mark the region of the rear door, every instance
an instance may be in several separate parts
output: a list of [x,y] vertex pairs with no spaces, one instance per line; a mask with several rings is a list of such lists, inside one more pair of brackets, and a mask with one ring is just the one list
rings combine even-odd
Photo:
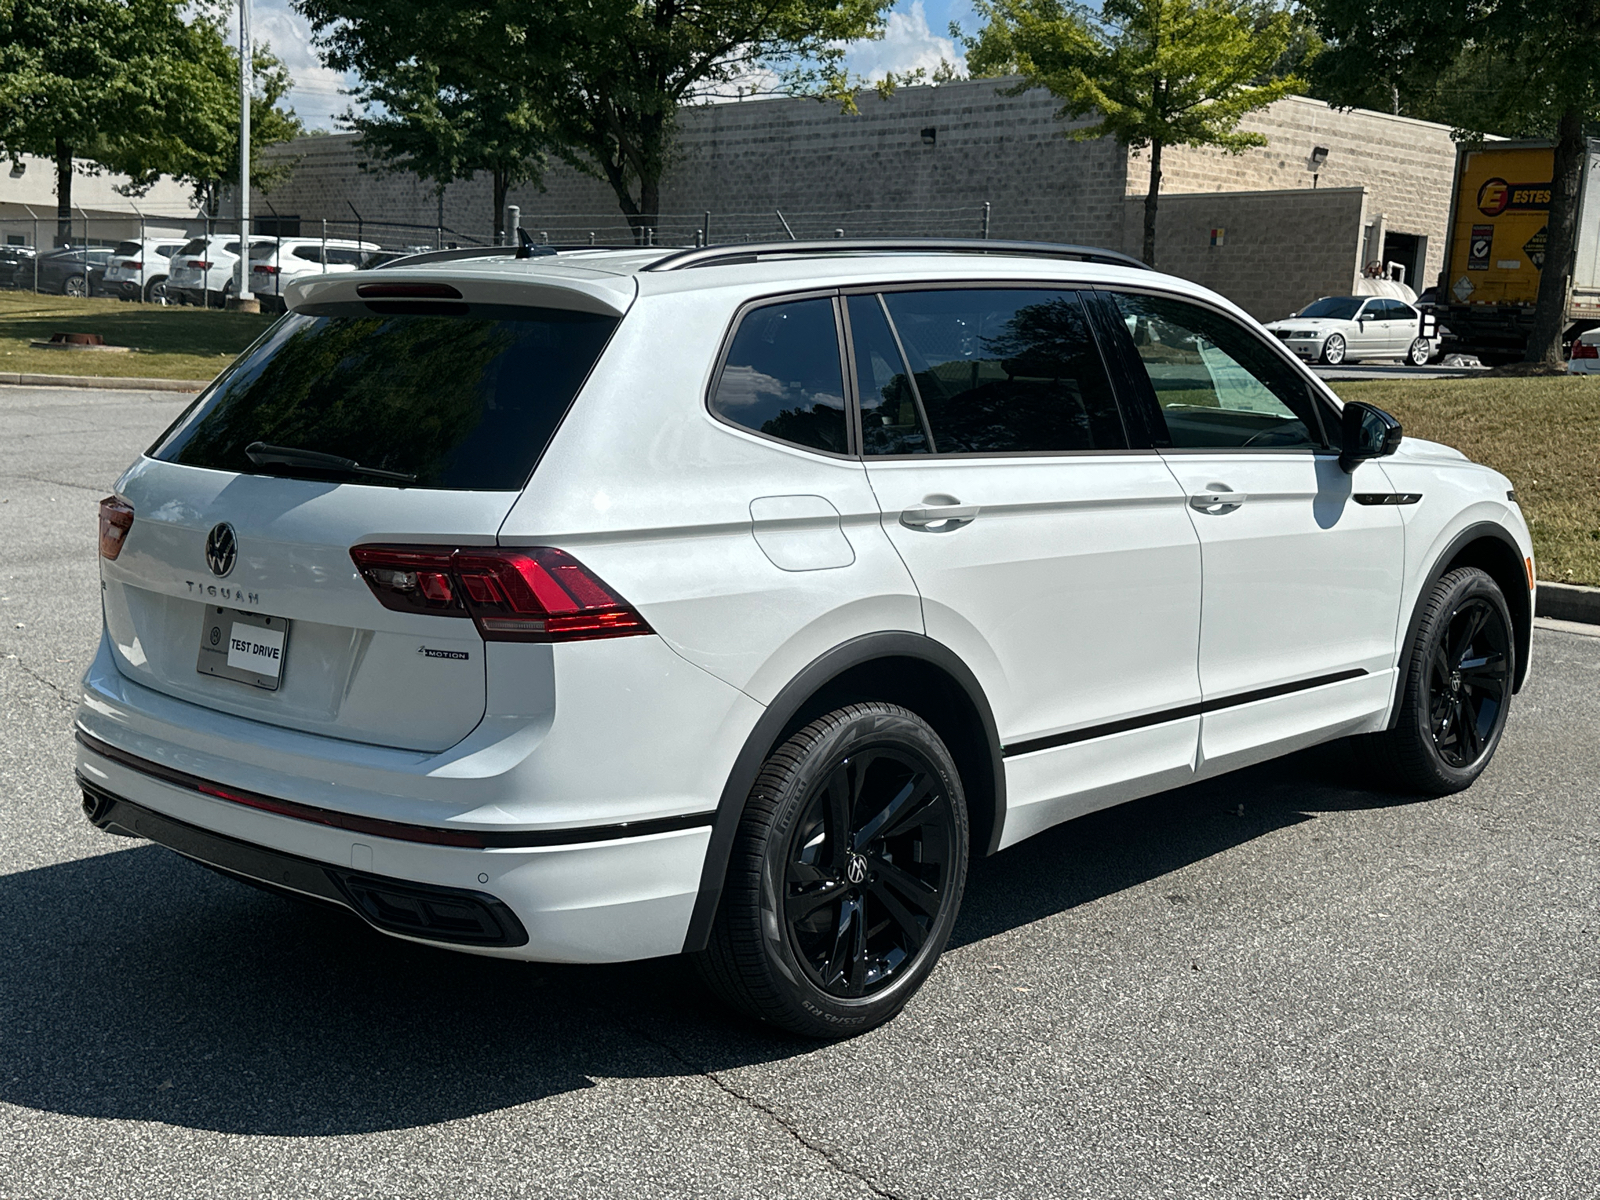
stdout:
[[1369,461],[1347,475],[1326,443],[1321,415],[1304,375],[1266,339],[1217,309],[1167,296],[1119,292],[1112,297],[1123,317],[1124,346],[1144,369],[1138,381],[1149,414],[1170,443],[1161,453],[1181,486],[1202,548],[1203,576],[1199,655],[1203,707],[1202,760],[1216,769],[1228,769],[1359,723],[1386,708],[1391,689],[1403,559],[1402,520],[1395,505],[1361,501],[1391,491],[1381,467]]
[[[119,671],[147,687],[228,713],[318,734],[424,751],[445,749],[472,731],[486,708],[483,645],[470,618],[417,608],[398,612],[381,604],[354,568],[351,546],[374,543],[444,548],[490,544],[616,324],[614,315],[466,304],[456,314],[417,312],[395,303],[338,306],[290,315],[216,383],[119,482],[117,492],[134,507],[134,523],[116,560],[101,562],[105,618]],[[270,447],[339,456],[378,471],[285,465]],[[427,595],[426,579],[396,571],[391,586]]]
[[921,592],[927,634],[955,651],[975,671],[990,701],[1005,749],[1008,792],[1005,845],[1079,813],[1189,778],[1197,739],[1199,552],[1180,489],[1156,452],[1131,446],[1081,298],[1067,288],[973,286],[850,295],[846,303],[867,473],[883,512],[883,524]]

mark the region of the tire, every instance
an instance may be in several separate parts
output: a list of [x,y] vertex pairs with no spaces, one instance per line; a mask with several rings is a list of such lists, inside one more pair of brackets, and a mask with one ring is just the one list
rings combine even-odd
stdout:
[[1328,365],[1336,366],[1344,362],[1346,357],[1347,347],[1345,339],[1340,334],[1331,334],[1325,341],[1321,355],[1321,362]]
[[1427,365],[1432,357],[1432,346],[1430,340],[1419,337],[1412,341],[1407,353],[1406,358],[1411,365],[1419,367]]
[[1428,795],[1439,796],[1467,789],[1490,763],[1505,728],[1515,673],[1515,640],[1509,611],[1501,589],[1487,573],[1473,567],[1451,571],[1437,582],[1423,601],[1422,618],[1407,657],[1400,709],[1393,728],[1369,738],[1375,764],[1387,782]]
[[167,291],[167,277],[157,277],[149,282],[144,288],[143,297],[144,302],[148,303],[165,304],[169,303]]
[[86,297],[88,293],[87,281],[85,275],[71,275],[64,280],[62,286],[62,294],[69,297],[82,298]]
[[[896,1016],[933,969],[959,913],[969,854],[968,814],[959,773],[941,738],[920,716],[894,704],[867,702],[848,705],[810,723],[778,747],[766,761],[751,791],[734,840],[718,912],[707,949],[695,957],[703,979],[731,1008],[801,1036],[835,1039],[861,1034]],[[840,820],[850,837],[835,837]]]

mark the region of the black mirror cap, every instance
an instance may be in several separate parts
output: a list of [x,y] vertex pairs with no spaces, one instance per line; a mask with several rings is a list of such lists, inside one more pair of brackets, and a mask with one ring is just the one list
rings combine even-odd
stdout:
[[1342,440],[1340,465],[1347,472],[1352,472],[1358,463],[1364,460],[1393,455],[1401,444],[1403,433],[1401,423],[1390,414],[1372,405],[1360,402],[1349,402],[1344,405],[1342,416]]

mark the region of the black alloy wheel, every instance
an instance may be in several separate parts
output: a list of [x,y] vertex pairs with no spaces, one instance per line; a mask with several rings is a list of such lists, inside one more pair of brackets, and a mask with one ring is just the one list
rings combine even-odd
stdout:
[[919,953],[940,912],[954,859],[954,817],[937,768],[922,755],[897,745],[861,750],[843,759],[811,797],[806,810],[791,832],[784,876],[784,921],[790,944],[807,975],[820,990],[835,997],[856,998],[880,991]]
[[1483,597],[1471,597],[1453,610],[1445,621],[1443,635],[1432,647],[1427,670],[1427,708],[1433,742],[1442,761],[1458,770],[1470,769],[1489,748],[1511,690],[1511,637],[1500,610]]
[[970,839],[965,797],[957,767],[940,737],[921,717],[895,704],[864,702],[844,706],[810,723],[772,751],[755,782],[740,820],[709,945],[696,959],[705,980],[730,1006],[802,1036],[836,1038],[857,1035],[895,1016],[931,972],[953,928],[964,886]]
[[1407,790],[1443,796],[1469,787],[1490,763],[1504,731],[1516,678],[1516,643],[1508,606],[1498,584],[1485,572],[1476,568],[1460,568],[1446,573],[1421,600],[1416,632],[1405,665],[1399,709],[1389,730],[1362,739],[1386,780]]

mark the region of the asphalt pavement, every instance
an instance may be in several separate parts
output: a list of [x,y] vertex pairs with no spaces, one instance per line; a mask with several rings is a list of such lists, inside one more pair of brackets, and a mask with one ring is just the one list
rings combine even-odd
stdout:
[[0,387],[0,1135],[0,1197],[332,1197],[1263,1197],[1590,1198],[1600,1177],[1600,863],[1600,640],[1583,628],[1537,632],[1533,681],[1516,700],[1500,755],[1473,790],[1437,801],[1375,791],[1338,745],[1082,819],[975,866],[951,950],[912,1005],[890,1026],[842,1045],[803,1043],[730,1019],[674,960],[596,969],[479,960],[386,940],[355,921],[242,887],[152,845],[104,836],[85,825],[72,779],[75,684],[98,635],[94,507],[118,473],[189,401],[168,395]]

